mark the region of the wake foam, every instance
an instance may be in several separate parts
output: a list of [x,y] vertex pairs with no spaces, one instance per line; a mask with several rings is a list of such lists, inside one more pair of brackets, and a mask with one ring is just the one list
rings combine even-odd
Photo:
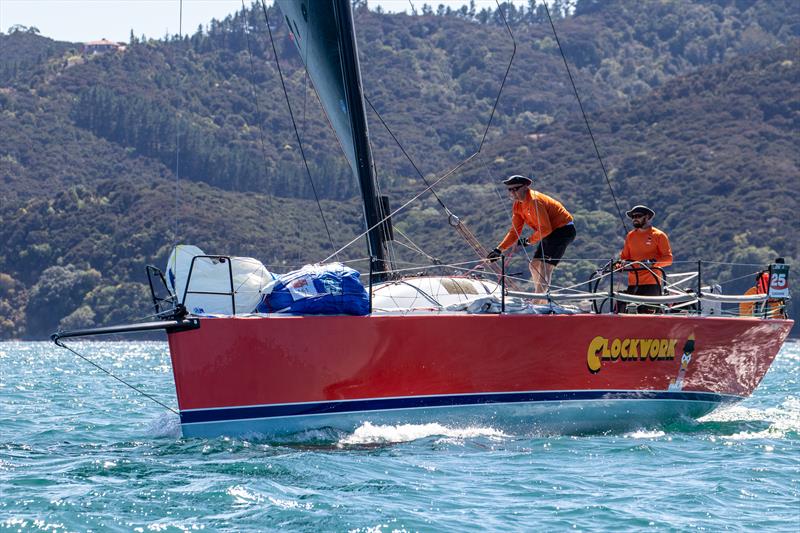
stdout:
[[622,435],[625,437],[635,439],[654,439],[663,437],[667,434],[663,431],[659,430],[638,430]]
[[697,420],[702,423],[708,422],[719,423],[765,423],[770,424],[765,429],[740,431],[732,434],[722,436],[722,438],[734,440],[761,439],[765,438],[772,439],[783,439],[789,434],[800,435],[800,398],[788,397],[780,406],[763,409],[755,409],[737,405],[721,409]]
[[158,417],[151,421],[146,431],[148,435],[159,438],[180,438],[182,434],[180,420],[179,416],[173,413],[163,412]]
[[434,436],[440,436],[446,439],[460,440],[479,437],[485,437],[498,440],[509,436],[497,430],[489,427],[450,428],[437,423],[419,424],[385,425],[374,425],[366,421],[351,434],[341,438],[338,442],[338,446],[364,445],[408,442]]

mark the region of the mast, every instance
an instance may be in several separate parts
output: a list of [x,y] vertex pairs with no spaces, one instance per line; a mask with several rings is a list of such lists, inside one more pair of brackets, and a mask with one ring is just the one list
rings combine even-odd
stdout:
[[[379,271],[387,271],[391,269],[386,242],[391,234],[391,219],[382,220],[390,213],[383,213],[381,198],[378,195],[369,136],[357,48],[350,0],[333,0],[333,9],[337,26],[346,106],[349,111],[355,156],[354,171],[359,182],[366,224],[366,228],[371,228],[367,235],[369,254],[376,260]],[[385,275],[376,275],[376,279],[382,279]]]

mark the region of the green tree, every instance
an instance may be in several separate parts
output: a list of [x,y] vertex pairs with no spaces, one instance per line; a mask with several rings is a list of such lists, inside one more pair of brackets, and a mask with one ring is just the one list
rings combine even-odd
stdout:
[[85,295],[100,283],[102,275],[96,270],[92,269],[84,270],[71,264],[64,267],[60,266],[52,266],[43,271],[36,284],[31,289],[25,312],[27,323],[27,334],[31,337],[38,338],[52,334],[62,318],[71,314],[80,306]]

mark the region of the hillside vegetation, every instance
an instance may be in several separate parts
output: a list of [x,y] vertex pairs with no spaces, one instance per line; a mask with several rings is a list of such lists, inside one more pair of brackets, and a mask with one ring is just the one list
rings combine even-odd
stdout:
[[[0,35],[0,324],[0,338],[41,338],[57,328],[113,324],[151,314],[143,268],[148,262],[162,266],[174,242],[193,243],[210,252],[255,256],[279,272],[323,258],[363,232],[358,188],[332,134],[278,11],[270,7],[269,18],[294,115],[313,182],[303,166],[260,5],[186,35],[162,40],[132,39],[124,52],[86,56],[77,43],[59,43],[23,29]],[[793,2],[706,1],[579,1],[569,15],[554,9],[554,22],[621,208],[644,202],[658,211],[656,225],[670,234],[677,260],[763,264],[780,254],[793,263],[799,256],[796,236],[800,125],[800,14]],[[357,4],[356,21],[366,97],[379,115],[367,108],[380,186],[397,208],[426,187],[392,135],[429,180],[436,178],[478,149],[514,46],[498,12],[422,8],[418,15],[388,15]],[[511,205],[496,186],[508,173],[534,173],[539,188],[563,201],[576,217],[578,239],[558,272],[557,285],[580,282],[621,247],[623,229],[542,6],[529,10],[503,6],[518,48],[480,155],[436,187],[437,195],[491,248],[507,230]],[[394,218],[401,244],[408,237],[430,256],[446,261],[475,259],[473,251],[450,229],[438,203],[428,193]],[[749,287],[752,267],[718,266],[714,273],[725,279],[742,278],[724,287],[728,293]],[[430,263],[430,259],[397,245],[398,257],[406,263]],[[340,259],[363,258],[363,238],[340,255]],[[525,270],[518,257],[510,269]]]

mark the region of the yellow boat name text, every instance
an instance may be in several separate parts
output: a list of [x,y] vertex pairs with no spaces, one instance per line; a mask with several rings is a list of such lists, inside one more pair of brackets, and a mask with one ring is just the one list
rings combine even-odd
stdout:
[[616,338],[610,339],[597,335],[589,344],[587,352],[587,362],[589,370],[593,373],[599,372],[601,368],[601,361],[606,360],[641,361],[648,360],[670,360],[676,357],[675,349],[679,339],[661,339],[657,338],[647,339]]

